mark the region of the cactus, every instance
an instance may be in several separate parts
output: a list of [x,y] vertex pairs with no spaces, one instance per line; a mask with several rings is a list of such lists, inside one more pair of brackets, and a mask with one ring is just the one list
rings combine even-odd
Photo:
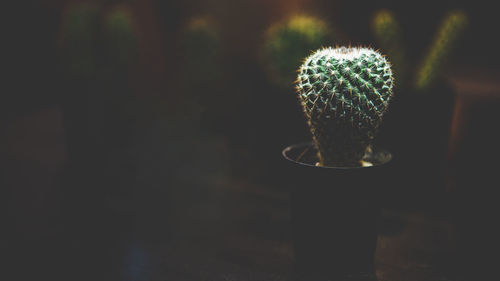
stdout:
[[456,44],[467,25],[468,19],[465,13],[459,10],[455,10],[450,12],[444,19],[422,64],[416,74],[416,85],[417,90],[424,90],[430,86],[435,80],[442,69],[444,64],[450,55],[451,51]]
[[263,60],[268,74],[273,82],[282,87],[287,87],[294,81],[296,74],[296,70],[300,65],[302,59],[308,55],[314,50],[329,43],[329,39],[332,33],[326,23],[319,19],[313,17],[300,15],[292,17],[286,21],[273,24],[265,33],[264,43],[262,51]]
[[401,27],[395,16],[390,10],[383,9],[376,12],[373,18],[371,27],[377,41],[380,46],[391,58],[391,63],[393,71],[399,82],[406,80],[405,57],[405,53],[402,35]]
[[381,54],[369,48],[342,47],[338,48],[326,48],[318,50],[308,57],[306,59],[300,68],[296,84],[299,100],[302,105],[318,154],[319,161],[318,165],[342,167],[370,165],[362,159],[370,152],[372,142],[376,135],[383,116],[387,109],[389,101],[392,96],[393,79],[390,64]]

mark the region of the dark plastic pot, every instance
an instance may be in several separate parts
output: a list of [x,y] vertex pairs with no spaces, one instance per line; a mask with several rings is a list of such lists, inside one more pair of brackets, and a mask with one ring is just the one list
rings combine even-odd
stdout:
[[383,194],[384,174],[392,155],[384,150],[374,150],[374,165],[370,167],[355,167],[351,168],[335,167],[321,167],[315,166],[317,159],[312,143],[304,143],[287,147],[282,152],[286,168],[286,173],[291,194],[292,223],[295,269],[297,280],[328,280],[332,278],[345,278],[349,276],[366,276],[361,280],[375,280],[374,259],[377,237],[377,222],[380,209],[378,197]]

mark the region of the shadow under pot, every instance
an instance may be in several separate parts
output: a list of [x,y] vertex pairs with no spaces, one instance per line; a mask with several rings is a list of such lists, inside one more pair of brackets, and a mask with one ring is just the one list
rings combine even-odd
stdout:
[[312,143],[304,143],[287,147],[282,151],[288,188],[291,192],[291,204],[294,257],[294,268],[296,280],[326,280],[334,278],[356,278],[356,280],[376,280],[374,262],[377,238],[377,222],[380,211],[379,198],[384,192],[384,175],[392,156],[389,152],[381,149],[373,149],[372,159],[367,159],[374,165],[369,167],[323,167],[314,165],[318,162],[315,148]]

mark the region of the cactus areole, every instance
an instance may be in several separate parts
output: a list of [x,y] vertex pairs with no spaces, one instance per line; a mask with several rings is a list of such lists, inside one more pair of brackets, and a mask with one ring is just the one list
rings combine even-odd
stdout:
[[364,160],[371,151],[371,145],[376,135],[392,95],[393,79],[390,65],[386,58],[379,53],[369,48],[341,47],[337,48],[326,48],[318,50],[306,58],[299,70],[296,86],[299,99],[306,117],[318,154],[318,166],[341,167],[349,167],[370,166],[368,162]]

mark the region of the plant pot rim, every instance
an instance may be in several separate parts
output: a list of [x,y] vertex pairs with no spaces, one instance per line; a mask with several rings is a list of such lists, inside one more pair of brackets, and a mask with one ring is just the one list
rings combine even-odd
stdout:
[[288,154],[291,150],[296,149],[302,147],[314,147],[313,142],[303,142],[291,145],[285,147],[282,151],[282,157],[291,162],[302,166],[323,169],[346,170],[353,170],[371,168],[379,167],[385,165],[390,162],[392,158],[392,154],[388,151],[384,149],[372,145],[373,153],[374,155],[378,155],[379,161],[375,162],[372,162],[373,166],[358,166],[354,167],[344,166],[316,166],[315,164],[311,163],[304,162],[290,158]]

